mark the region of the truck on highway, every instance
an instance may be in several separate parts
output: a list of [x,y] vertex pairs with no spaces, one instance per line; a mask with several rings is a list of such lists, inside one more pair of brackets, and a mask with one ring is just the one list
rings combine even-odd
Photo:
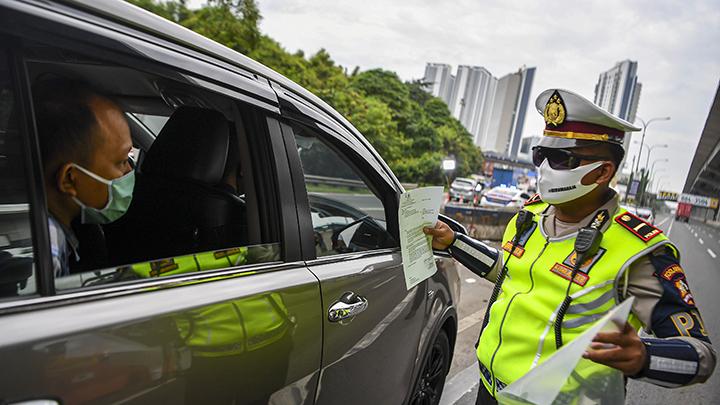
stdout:
[[675,219],[679,221],[681,221],[688,222],[689,220],[692,208],[692,205],[688,203],[680,202],[679,202],[676,209]]

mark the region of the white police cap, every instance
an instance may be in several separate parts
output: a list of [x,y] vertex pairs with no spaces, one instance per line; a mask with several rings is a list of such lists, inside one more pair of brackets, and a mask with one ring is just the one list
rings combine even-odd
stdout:
[[546,125],[543,135],[538,146],[557,148],[564,148],[589,145],[598,142],[607,142],[622,146],[626,132],[639,131],[640,129],[627,121],[612,115],[589,100],[573,92],[562,89],[549,89],[542,92],[537,98],[535,104],[537,110],[544,118]]

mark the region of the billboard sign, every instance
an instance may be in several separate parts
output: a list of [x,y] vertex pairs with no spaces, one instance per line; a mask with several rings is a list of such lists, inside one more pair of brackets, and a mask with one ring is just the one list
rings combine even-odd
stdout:
[[679,196],[678,193],[674,192],[664,191],[659,191],[657,194],[657,198],[658,200],[667,201],[677,201]]
[[718,198],[714,198],[684,193],[679,196],[678,202],[683,203],[689,204],[695,206],[714,209],[718,207]]
[[637,193],[639,187],[640,181],[638,180],[633,180],[631,184],[630,185],[629,190],[627,194],[630,196],[634,196],[638,194]]

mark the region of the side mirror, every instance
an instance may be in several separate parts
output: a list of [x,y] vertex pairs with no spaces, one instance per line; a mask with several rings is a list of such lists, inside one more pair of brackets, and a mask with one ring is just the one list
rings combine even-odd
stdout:
[[457,221],[443,214],[439,214],[438,219],[446,224],[454,231],[461,234],[468,235],[468,232],[466,228],[461,224]]

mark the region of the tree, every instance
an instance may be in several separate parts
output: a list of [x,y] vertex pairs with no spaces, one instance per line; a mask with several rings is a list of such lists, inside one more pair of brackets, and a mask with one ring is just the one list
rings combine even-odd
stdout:
[[471,136],[458,120],[452,117],[446,103],[424,91],[425,84],[419,81],[404,82],[392,71],[377,69],[362,71],[356,66],[349,75],[343,67],[336,64],[325,49],[321,49],[307,58],[302,50],[292,53],[283,48],[278,42],[260,32],[259,23],[262,17],[254,0],[210,0],[197,10],[188,9],[185,0],[128,0],[137,5],[184,26],[252,58],[287,77],[317,95],[348,119],[368,140],[382,156],[401,181],[425,184],[443,184],[443,173],[440,167],[442,159],[453,154],[458,162],[457,175],[465,175],[479,171],[482,163],[482,154],[473,144]]

